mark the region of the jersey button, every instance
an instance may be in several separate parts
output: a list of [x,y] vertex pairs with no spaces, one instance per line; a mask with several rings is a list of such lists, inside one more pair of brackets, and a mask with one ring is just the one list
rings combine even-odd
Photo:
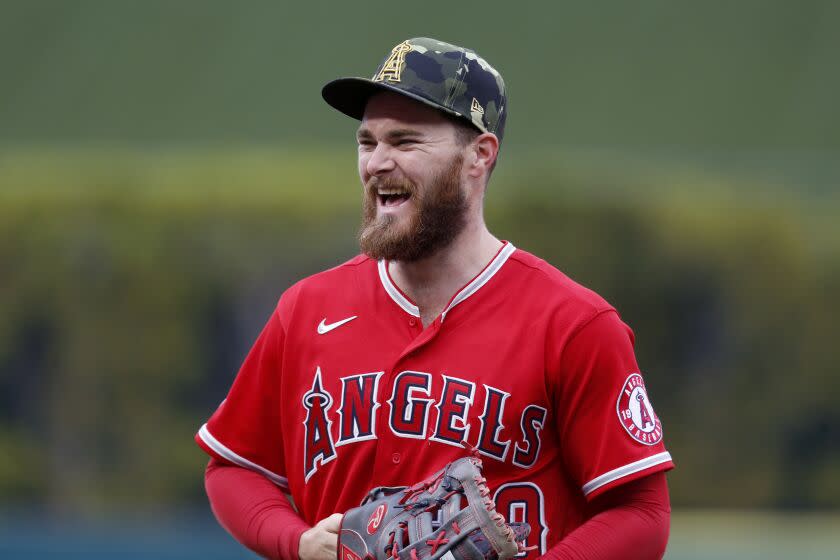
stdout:
[[409,319],[409,325],[412,327],[416,326],[417,322],[415,318],[414,319],[413,317]]
[[393,453],[392,456],[392,460],[394,464],[399,464],[401,459],[401,457],[400,453]]

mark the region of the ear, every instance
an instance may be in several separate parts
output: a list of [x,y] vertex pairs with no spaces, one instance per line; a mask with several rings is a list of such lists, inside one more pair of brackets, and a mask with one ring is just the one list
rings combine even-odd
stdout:
[[489,176],[497,157],[499,148],[499,141],[495,134],[491,133],[482,133],[471,142],[470,151],[470,156],[468,171],[468,176],[478,178]]

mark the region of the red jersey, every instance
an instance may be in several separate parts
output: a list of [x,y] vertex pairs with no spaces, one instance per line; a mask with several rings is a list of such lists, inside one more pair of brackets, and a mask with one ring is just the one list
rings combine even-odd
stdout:
[[418,308],[391,280],[386,262],[359,256],[340,266],[305,279],[287,290],[247,357],[225,401],[195,436],[199,445],[211,455],[260,472],[291,494],[302,518],[310,523],[357,506],[373,486],[411,485],[467,453],[461,442],[467,442],[483,456],[484,472],[498,511],[512,521],[528,521],[532,529],[528,544],[539,547],[530,556],[541,554],[583,522],[586,501],[614,486],[674,466],[662,442],[662,428],[649,399],[633,353],[633,334],[608,303],[543,261],[506,243],[486,268],[456,294],[435,322],[423,329]]

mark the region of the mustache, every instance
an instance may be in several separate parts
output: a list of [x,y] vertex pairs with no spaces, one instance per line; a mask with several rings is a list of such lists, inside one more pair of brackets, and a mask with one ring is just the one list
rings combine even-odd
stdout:
[[405,190],[410,194],[414,194],[417,190],[416,184],[409,180],[404,178],[384,177],[374,176],[370,178],[365,186],[367,194],[375,196],[379,188],[391,189],[392,188]]

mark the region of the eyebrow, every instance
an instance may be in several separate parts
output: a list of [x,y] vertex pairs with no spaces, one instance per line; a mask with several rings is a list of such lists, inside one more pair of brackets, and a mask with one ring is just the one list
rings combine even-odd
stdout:
[[[385,136],[387,140],[391,142],[407,137],[417,137],[422,136],[421,132],[417,130],[408,128],[402,128],[389,131]],[[358,140],[367,139],[371,139],[374,137],[370,130],[364,127],[358,129],[356,136]]]

